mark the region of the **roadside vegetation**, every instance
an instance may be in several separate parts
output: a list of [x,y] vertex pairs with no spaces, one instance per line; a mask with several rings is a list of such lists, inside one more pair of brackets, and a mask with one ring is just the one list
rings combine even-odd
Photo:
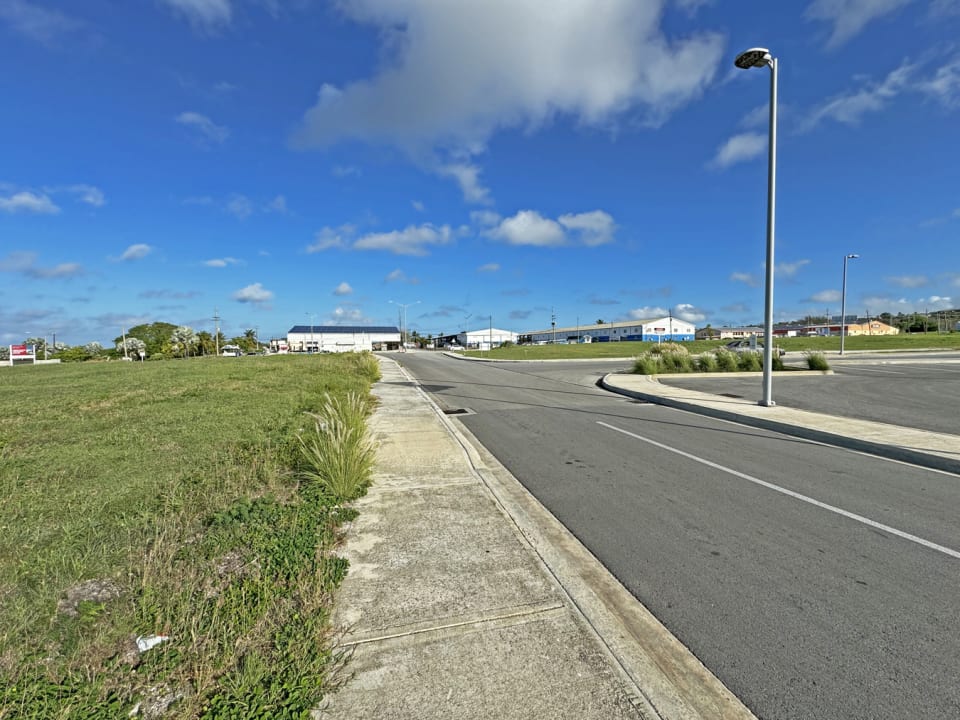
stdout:
[[[761,352],[747,352],[735,353],[721,347],[711,351],[704,352],[696,356],[692,355],[684,344],[676,343],[664,343],[642,354],[633,360],[633,373],[650,375],[688,373],[733,372],[757,372],[763,370],[763,357]],[[785,370],[783,360],[775,353],[773,357],[773,370]]]
[[[658,347],[658,343],[642,342],[596,342],[577,345],[560,344],[536,345],[512,345],[487,351],[465,351],[465,356],[505,360],[525,360],[635,358]],[[854,336],[845,339],[845,350],[869,350],[878,351],[891,350],[960,350],[960,332],[939,334],[933,333],[914,333],[891,336]],[[827,353],[839,351],[839,336],[829,337],[808,337],[778,338],[774,344],[786,351],[788,364],[794,354],[798,357],[807,351],[817,351]],[[722,347],[728,340],[701,340],[681,343],[693,356]]]
[[0,435],[0,718],[304,718],[335,682],[339,663],[329,618],[331,594],[346,572],[346,561],[336,556],[340,524],[356,516],[348,502],[365,492],[373,458],[365,427],[380,366],[370,353],[247,359],[241,362],[213,357],[161,363],[93,363],[5,368]]

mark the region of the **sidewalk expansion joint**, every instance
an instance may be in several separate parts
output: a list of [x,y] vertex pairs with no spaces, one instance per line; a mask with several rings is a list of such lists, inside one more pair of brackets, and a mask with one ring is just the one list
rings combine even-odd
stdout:
[[[450,487],[469,485],[478,485],[477,479],[472,478],[458,480],[454,480],[438,483],[425,483],[405,485],[380,485],[376,487],[376,493],[395,493],[411,491],[439,489]],[[401,480],[400,478],[390,478],[395,481]],[[371,491],[370,496],[375,494]]]
[[402,638],[442,632],[468,627],[501,626],[507,621],[520,619],[524,621],[533,620],[546,615],[566,611],[566,606],[561,602],[543,605],[539,605],[533,608],[473,619],[409,630],[396,633],[390,633],[374,637],[340,643],[340,647],[352,647]]

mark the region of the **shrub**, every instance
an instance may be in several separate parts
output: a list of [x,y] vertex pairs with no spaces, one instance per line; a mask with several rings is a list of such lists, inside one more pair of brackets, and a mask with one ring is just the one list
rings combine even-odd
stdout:
[[715,352],[717,368],[719,372],[735,372],[738,368],[738,359],[737,355],[723,348],[720,348]]
[[635,358],[633,372],[637,374],[652,375],[659,374],[662,370],[662,364],[659,356],[649,353],[645,353]]
[[756,352],[744,352],[739,354],[738,363],[737,363],[739,371],[750,372],[754,372],[762,370],[762,357],[760,353]]
[[703,353],[696,358],[696,367],[699,372],[706,372],[704,373],[716,372],[718,367],[717,358],[714,354],[707,353]]
[[670,353],[675,353],[685,355],[689,355],[688,348],[681,344],[673,342],[665,342],[652,347],[649,352],[655,355],[659,354],[662,355]]
[[673,373],[688,373],[693,371],[693,359],[684,348],[683,352],[671,351],[661,353],[660,357],[663,368],[662,372]]
[[781,371],[785,369],[782,357],[778,352],[774,351],[772,358],[772,371]]
[[298,435],[303,463],[300,476],[307,482],[316,483],[323,495],[341,504],[356,498],[365,492],[375,457],[375,451],[366,430],[367,402],[360,394],[352,392],[339,399],[327,394],[318,413],[308,413],[315,421],[312,431],[308,430]]
[[822,352],[809,351],[804,353],[807,361],[808,368],[811,370],[825,371],[830,369],[825,356]]

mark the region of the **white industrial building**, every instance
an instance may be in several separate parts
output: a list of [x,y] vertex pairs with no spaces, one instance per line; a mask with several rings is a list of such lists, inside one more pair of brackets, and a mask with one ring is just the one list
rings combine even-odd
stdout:
[[506,343],[518,343],[518,334],[512,331],[489,327],[471,331],[462,331],[453,335],[445,335],[438,338],[439,348],[457,346],[468,349],[483,350],[499,347]]
[[288,352],[337,352],[395,350],[400,349],[401,335],[400,330],[394,326],[323,326],[299,325],[291,328],[287,333],[286,348]]
[[522,332],[519,336],[519,342],[536,344],[551,343],[606,342],[629,341],[663,342],[670,341],[693,341],[695,337],[695,327],[692,323],[670,316],[657,318],[559,327]]

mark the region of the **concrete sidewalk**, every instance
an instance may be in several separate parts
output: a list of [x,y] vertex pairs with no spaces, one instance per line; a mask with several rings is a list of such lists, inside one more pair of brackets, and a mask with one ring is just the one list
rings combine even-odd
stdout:
[[353,652],[346,669],[352,677],[313,714],[316,718],[558,720],[754,718],[752,714],[683,647],[656,619],[461,426],[447,419],[394,361],[381,357],[383,378],[372,390],[381,402],[370,423],[379,450],[374,482],[367,496],[356,503],[361,515],[347,531],[344,551],[351,568],[337,595],[334,623],[349,629],[341,646]]
[[846,417],[826,415],[782,406],[764,407],[751,400],[722,396],[659,383],[657,376],[630,374],[610,374],[603,378],[602,385],[608,390],[639,399],[829,444],[949,472],[960,473],[960,436]]

